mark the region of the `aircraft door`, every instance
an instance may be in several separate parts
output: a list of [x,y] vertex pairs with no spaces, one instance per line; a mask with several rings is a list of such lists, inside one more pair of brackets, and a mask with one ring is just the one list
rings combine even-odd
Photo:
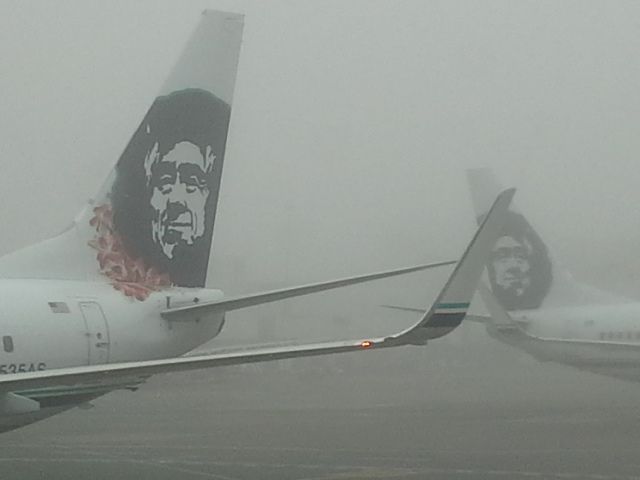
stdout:
[[80,302],[79,305],[83,315],[87,329],[86,334],[88,342],[88,365],[108,363],[109,357],[109,349],[110,345],[107,321],[99,304],[95,302]]

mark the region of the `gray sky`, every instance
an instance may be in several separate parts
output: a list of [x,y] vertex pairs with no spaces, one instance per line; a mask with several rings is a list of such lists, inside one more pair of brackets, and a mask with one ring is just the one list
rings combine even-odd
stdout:
[[639,2],[538,1],[252,1],[157,1],[63,2],[0,0],[0,124],[2,253],[59,232],[97,190],[161,86],[204,8],[224,9],[247,14],[214,246],[214,280],[227,289],[247,290],[229,274],[235,269],[258,285],[274,286],[317,280],[433,260],[457,258],[473,232],[473,216],[464,173],[467,167],[492,166],[505,185],[520,188],[516,199],[559,258],[580,277],[631,294],[640,276],[636,254],[640,236],[639,190],[640,117]]

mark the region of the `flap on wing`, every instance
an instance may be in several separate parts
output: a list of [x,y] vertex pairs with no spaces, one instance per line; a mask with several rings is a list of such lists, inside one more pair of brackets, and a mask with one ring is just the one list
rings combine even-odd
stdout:
[[425,314],[425,309],[423,308],[408,307],[395,305],[383,304],[385,305],[380,305],[381,307],[393,310],[397,310],[420,314],[423,315]]

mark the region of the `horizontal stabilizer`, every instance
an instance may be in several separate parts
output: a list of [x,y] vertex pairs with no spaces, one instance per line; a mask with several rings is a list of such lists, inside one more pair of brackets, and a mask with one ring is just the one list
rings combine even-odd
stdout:
[[[425,311],[424,309],[394,305],[381,305],[381,307],[390,309],[395,310],[410,312],[416,314],[424,315]],[[482,315],[475,315],[467,313],[464,319],[466,321],[485,324],[491,323],[492,319],[490,316]]]
[[337,288],[381,279],[428,269],[455,264],[457,261],[445,261],[436,263],[425,264],[346,278],[301,286],[287,288],[252,294],[225,298],[221,300],[165,310],[161,314],[164,318],[175,321],[186,314],[189,319],[193,313],[207,314],[215,312],[235,310],[314,293]]
[[386,305],[381,305],[381,307],[394,310],[406,311],[407,312],[418,313],[422,315],[426,314],[426,310],[424,309],[412,307],[399,306],[395,305],[388,305],[384,304]]

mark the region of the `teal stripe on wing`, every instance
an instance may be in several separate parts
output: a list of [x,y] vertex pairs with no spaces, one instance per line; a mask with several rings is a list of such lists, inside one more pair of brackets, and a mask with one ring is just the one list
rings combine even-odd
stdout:
[[427,328],[439,328],[443,327],[454,328],[460,325],[466,314],[466,310],[459,312],[440,312],[436,311],[431,317],[428,321],[426,325]]
[[459,302],[457,303],[439,303],[435,305],[436,310],[443,309],[466,309],[469,307],[470,303],[466,302]]

